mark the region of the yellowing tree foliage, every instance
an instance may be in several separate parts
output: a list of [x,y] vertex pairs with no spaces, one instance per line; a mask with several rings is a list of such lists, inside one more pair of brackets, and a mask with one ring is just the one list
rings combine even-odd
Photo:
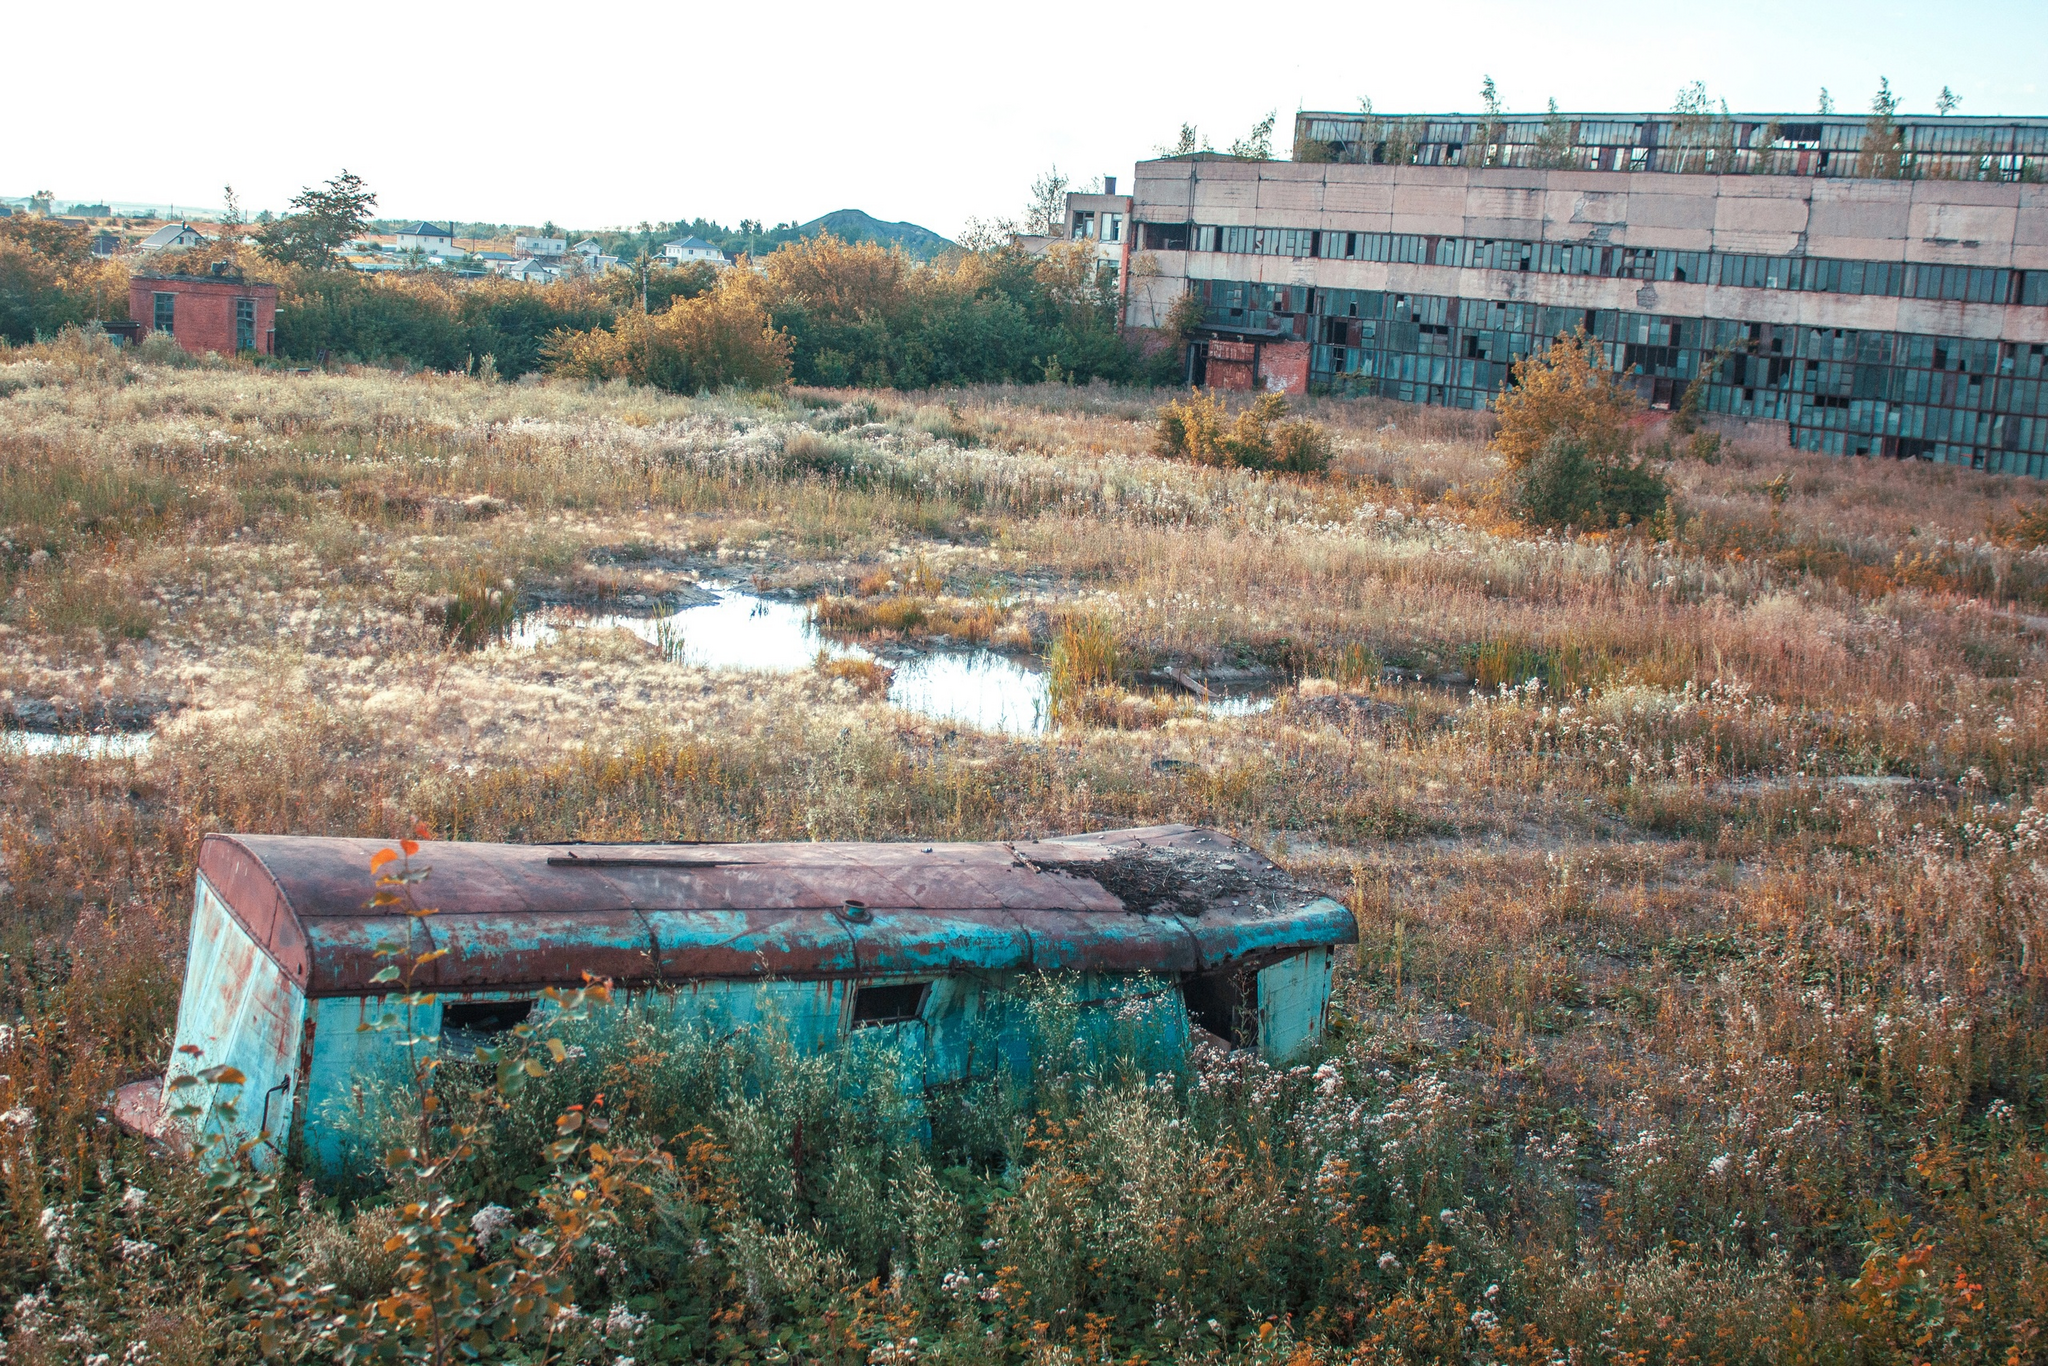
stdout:
[[611,327],[555,334],[545,351],[554,373],[596,379],[619,378],[676,392],[693,393],[730,387],[770,388],[787,382],[790,372],[790,339],[770,325],[763,279],[744,263],[725,272],[711,292],[677,301],[662,313],[623,313]]
[[904,252],[870,241],[850,243],[828,234],[783,247],[762,259],[761,265],[770,295],[777,300],[799,303],[816,322],[830,325],[848,325],[894,318],[910,303],[916,266]]
[[1281,421],[1287,410],[1285,398],[1278,394],[1263,394],[1231,419],[1223,402],[1214,395],[1195,391],[1186,400],[1166,402],[1157,412],[1153,453],[1169,457],[1188,458],[1205,465],[1278,470],[1297,473],[1319,473],[1328,467],[1332,443],[1328,432],[1319,424],[1305,420]]
[[84,229],[33,216],[19,215],[0,220],[0,340],[23,343],[54,334],[67,325],[126,318],[128,309],[128,270],[122,264],[97,258],[91,252],[91,235]]
[[1511,385],[1494,402],[1501,424],[1492,444],[1512,471],[1524,469],[1552,442],[1561,439],[1582,447],[1586,458],[1608,465],[1623,459],[1632,443],[1631,420],[1641,408],[1636,395],[1621,385],[1597,343],[1582,331],[1558,337],[1545,353],[1529,357],[1513,365]]

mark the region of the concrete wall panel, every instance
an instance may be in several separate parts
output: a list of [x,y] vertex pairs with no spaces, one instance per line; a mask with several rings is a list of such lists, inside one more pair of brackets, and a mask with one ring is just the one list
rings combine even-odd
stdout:
[[[1322,187],[1320,182],[1294,179],[1267,178],[1258,182],[1258,204],[1261,210],[1281,214],[1293,213],[1297,216],[1319,214],[1322,208]],[[1261,220],[1262,224],[1270,226],[1309,226],[1307,222],[1299,223],[1274,218]]]
[[1907,260],[1985,266],[2004,266],[2010,262],[2018,215],[2016,205],[1966,204],[1919,201],[1910,207],[1906,253]]
[[1904,259],[1904,241],[1908,232],[1911,202],[1910,187],[1896,183],[1816,180],[1814,184],[1807,242],[1807,254],[1893,261]]
[[1714,244],[1717,251],[1777,256],[1800,252],[1809,223],[1809,201],[1803,196],[1796,197],[1780,194],[1723,194],[1715,200]]
[[[1343,222],[1333,221],[1327,226],[1348,231],[1391,231],[1391,217],[1396,191],[1390,180],[1361,181],[1348,179],[1327,182],[1324,189],[1324,203],[1326,214],[1346,216]],[[1354,222],[1353,215],[1362,216]]]

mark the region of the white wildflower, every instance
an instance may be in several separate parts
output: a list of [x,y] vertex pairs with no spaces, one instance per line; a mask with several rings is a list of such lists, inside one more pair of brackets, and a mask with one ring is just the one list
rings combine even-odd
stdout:
[[470,1226],[480,1243],[488,1246],[512,1221],[512,1213],[507,1207],[489,1203],[471,1215]]

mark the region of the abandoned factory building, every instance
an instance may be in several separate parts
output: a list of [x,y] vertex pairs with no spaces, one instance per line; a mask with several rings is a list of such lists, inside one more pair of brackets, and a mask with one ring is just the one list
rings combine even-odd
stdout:
[[1914,456],[2040,476],[2048,470],[2048,119],[1900,121],[1874,136],[1869,120],[1810,116],[1555,115],[1528,120],[1300,114],[1294,162],[1258,162],[1208,154],[1139,163],[1131,213],[1146,267],[1130,272],[1128,322],[1157,327],[1184,292],[1201,299],[1201,323],[1186,354],[1187,380],[1229,388],[1310,389],[1481,408],[1508,382],[1510,363],[1582,327],[1653,406],[1672,406],[1702,373],[1701,409],[1731,417],[1785,422],[1791,444],[1828,453]]

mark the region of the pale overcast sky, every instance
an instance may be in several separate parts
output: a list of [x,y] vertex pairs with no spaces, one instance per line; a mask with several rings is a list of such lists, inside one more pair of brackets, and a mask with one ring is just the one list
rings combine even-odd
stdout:
[[1959,114],[2048,114],[2039,84],[2048,40],[2048,0],[1951,0],[1947,3],[1435,3],[962,5],[884,4],[447,5],[135,4],[16,5],[8,21],[7,132],[0,140],[0,194],[216,206],[230,181],[250,208],[281,208],[296,189],[348,167],[379,193],[379,214],[596,227],[694,217],[802,221],[845,206],[955,234],[968,217],[1016,212],[1034,175],[1055,163],[1078,183],[1130,169],[1189,120],[1221,148],[1273,109],[1283,149],[1296,108],[1351,109],[1367,94],[1381,112],[1471,110],[1489,73],[1510,110],[1665,110],[1680,86],[1698,79],[1736,110],[1811,111],[1825,85],[1843,112],[1864,111],[1882,74],[1911,111],[1928,111],[1945,82],[1964,98]]

